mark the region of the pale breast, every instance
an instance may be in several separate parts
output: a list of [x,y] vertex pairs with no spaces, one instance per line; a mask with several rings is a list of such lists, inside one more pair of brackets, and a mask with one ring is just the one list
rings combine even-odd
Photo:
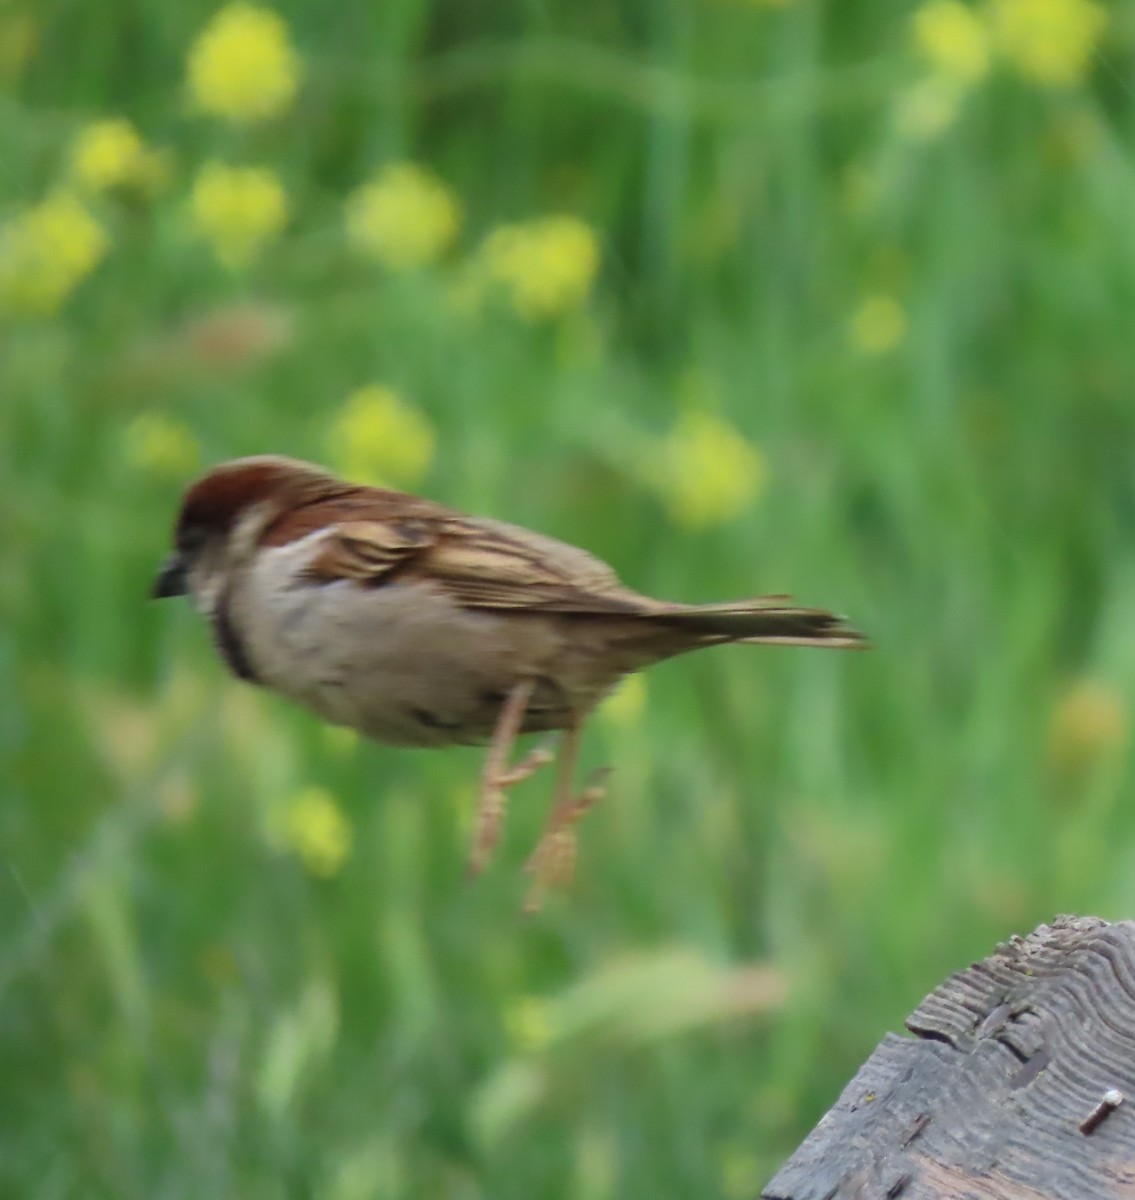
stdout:
[[575,708],[591,703],[614,679],[596,679],[583,665],[575,650],[573,628],[554,616],[462,608],[432,584],[392,582],[371,588],[346,580],[316,585],[297,579],[303,564],[310,559],[312,538],[262,554],[232,595],[232,612],[258,679],[335,723],[350,726],[382,742],[422,746],[481,741],[490,736],[505,695],[523,678],[536,680],[526,730],[562,728]]

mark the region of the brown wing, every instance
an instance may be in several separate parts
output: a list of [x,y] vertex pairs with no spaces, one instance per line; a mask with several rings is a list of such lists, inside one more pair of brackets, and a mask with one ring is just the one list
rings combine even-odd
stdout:
[[610,567],[580,549],[507,523],[465,516],[431,502],[398,493],[360,488],[356,492],[305,506],[265,532],[265,544],[280,545],[333,523],[339,527],[307,570],[308,577],[324,582],[350,578],[365,586],[380,586],[388,581],[415,579],[434,583],[466,607],[523,609],[567,613],[638,613],[652,609],[652,602],[624,587]]

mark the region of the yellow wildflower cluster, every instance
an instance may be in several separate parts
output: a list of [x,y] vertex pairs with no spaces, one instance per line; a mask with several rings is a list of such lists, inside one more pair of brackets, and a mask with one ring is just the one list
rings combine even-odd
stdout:
[[929,0],[912,16],[912,29],[917,49],[934,75],[963,84],[977,83],[987,75],[990,65],[990,43],[985,23],[975,9],[960,0]]
[[211,161],[202,167],[194,183],[192,194],[192,216],[198,233],[211,244],[221,262],[231,268],[243,267],[250,263],[266,243],[279,235],[287,221],[287,200],[279,179],[271,170],[258,167],[233,167]]
[[130,422],[125,433],[125,449],[128,462],[147,472],[176,479],[183,479],[197,468],[200,456],[198,442],[187,426],[173,418],[158,412],[141,413]]
[[102,260],[108,248],[108,237],[103,227],[75,195],[62,190],[0,225],[0,310],[21,315],[48,315],[56,312],[65,300]]
[[77,185],[90,193],[98,193],[117,187],[132,187],[151,189],[160,183],[168,170],[167,158],[159,152],[148,149],[132,123],[125,119],[117,118],[93,122],[82,129],[71,147],[70,175]]
[[664,501],[675,524],[688,529],[698,529],[725,522],[738,516],[757,498],[765,484],[767,471],[762,456],[735,428],[721,417],[706,411],[691,409],[682,414],[671,433],[663,440],[647,469],[647,481],[652,484]]
[[188,80],[190,92],[197,107],[204,112],[237,122],[251,122],[275,116],[285,110],[293,101],[301,75],[300,60],[290,43],[286,24],[274,11],[246,3],[232,3],[216,14],[191,47],[188,60]]
[[419,410],[409,405],[392,389],[382,385],[372,384],[360,388],[350,395],[328,433],[328,448],[334,464],[347,477],[378,485],[388,483],[400,486],[414,486],[423,478],[432,462],[435,448],[435,435],[431,424]]
[[1093,55],[1107,25],[1107,13],[1103,6],[1091,0],[993,0],[992,27],[996,45],[1010,64],[1024,77],[1043,85],[1057,87],[1072,85],[1084,79],[1089,72]]
[[990,36],[984,17],[962,0],[928,0],[912,16],[911,25],[916,51],[927,69],[926,74],[901,93],[896,108],[897,127],[904,136],[917,140],[928,140],[937,136],[954,122],[968,93],[987,76],[991,62]]
[[574,216],[557,215],[500,227],[488,235],[480,251],[481,265],[490,280],[505,287],[518,314],[526,319],[535,321],[549,318],[581,306],[588,298],[599,268],[600,252],[596,235],[589,225]]
[[853,315],[851,325],[851,339],[856,348],[869,355],[878,355],[890,351],[904,340],[908,327],[908,319],[904,308],[896,298],[890,295],[880,293],[865,296],[860,302]]
[[996,55],[1022,77],[1044,86],[1070,86],[1084,79],[1090,70],[1091,60],[1107,22],[1106,11],[1094,0],[991,0],[990,7],[979,9],[961,0],[927,0],[910,19],[915,48],[928,72],[901,95],[896,109],[901,133],[924,140],[935,136],[954,121],[967,94],[986,78]]
[[1091,58],[1107,25],[1107,11],[1094,0],[993,0],[989,9],[980,11],[959,0],[928,0],[912,16],[912,29],[918,53],[935,77],[965,88],[983,80],[988,73],[995,51],[1020,75],[1046,86],[1064,86],[1080,82],[1090,70]]
[[352,849],[352,830],[345,815],[329,792],[318,787],[309,787],[302,790],[289,801],[281,817],[277,832],[281,841],[296,853],[311,873],[323,877],[329,877],[338,873]]
[[356,189],[347,199],[345,215],[348,239],[361,253],[374,258],[390,269],[405,271],[433,263],[453,242],[461,224],[461,208],[452,191],[432,172],[411,162],[390,164],[378,172],[372,180]]

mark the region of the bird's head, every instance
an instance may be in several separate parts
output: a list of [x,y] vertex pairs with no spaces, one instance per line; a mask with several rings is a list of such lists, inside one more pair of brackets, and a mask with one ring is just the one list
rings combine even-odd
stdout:
[[211,612],[229,576],[250,562],[265,531],[284,512],[336,494],[345,485],[323,469],[301,461],[278,456],[257,456],[232,460],[214,468],[191,485],[184,496],[174,531],[174,548],[160,568],[150,593],[157,599],[189,594],[202,612]]

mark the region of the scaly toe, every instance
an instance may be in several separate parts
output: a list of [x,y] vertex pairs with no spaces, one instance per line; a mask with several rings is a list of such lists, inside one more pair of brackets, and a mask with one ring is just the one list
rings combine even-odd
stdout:
[[506,771],[495,781],[500,788],[506,788],[524,781],[540,769],[554,761],[555,755],[553,751],[546,746],[538,746],[529,752],[517,765]]
[[484,871],[500,839],[501,829],[501,817],[483,812],[478,817],[478,829],[467,860],[466,875],[468,879],[473,879]]
[[515,766],[482,779],[481,794],[477,811],[476,826],[477,830],[467,863],[466,876],[471,879],[481,874],[487,866],[500,840],[504,817],[505,793],[507,789],[526,780],[537,771],[554,760],[555,754],[547,743],[534,748]]

